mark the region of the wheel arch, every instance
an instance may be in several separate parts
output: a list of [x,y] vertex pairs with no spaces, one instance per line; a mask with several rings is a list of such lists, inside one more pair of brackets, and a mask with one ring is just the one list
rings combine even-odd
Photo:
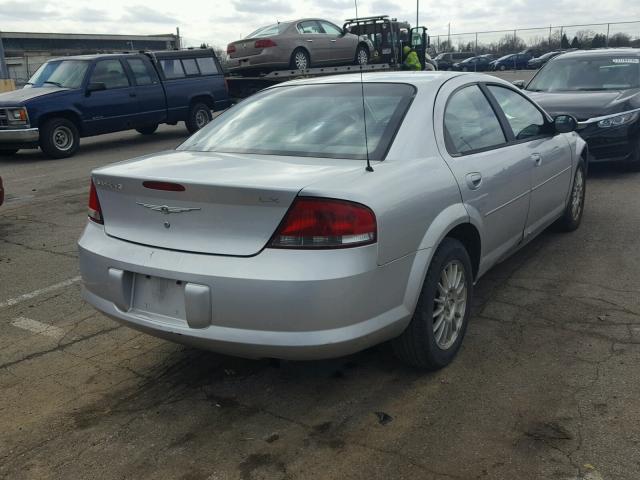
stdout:
[[292,51],[289,59],[290,61],[290,66],[293,62],[294,56],[297,51],[301,50],[305,52],[309,60],[309,67],[313,66],[312,65],[313,60],[310,52],[306,46],[302,45],[297,45]]
[[189,105],[190,110],[196,103],[200,102],[204,103],[208,106],[213,110],[215,106],[215,101],[212,95],[204,93],[199,93],[190,98]]
[[427,274],[428,269],[436,250],[445,238],[453,238],[461,242],[465,247],[471,259],[474,280],[478,278],[480,273],[482,253],[482,238],[480,234],[480,230],[474,217],[470,216],[463,204],[459,203],[449,206],[438,215],[431,223],[421,243],[410,272],[404,299],[404,305],[413,314]]
[[38,127],[41,129],[45,122],[54,118],[64,118],[70,121],[75,125],[81,137],[84,133],[83,123],[79,113],[72,110],[60,110],[58,111],[48,112],[43,114],[38,117]]

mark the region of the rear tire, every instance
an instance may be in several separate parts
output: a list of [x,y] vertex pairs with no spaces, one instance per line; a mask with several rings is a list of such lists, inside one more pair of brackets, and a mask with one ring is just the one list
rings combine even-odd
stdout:
[[471,301],[473,292],[473,273],[470,258],[464,246],[457,240],[446,237],[436,251],[429,267],[412,320],[402,334],[392,341],[393,350],[398,358],[409,365],[423,369],[434,370],[442,368],[449,364],[457,354],[465,334],[470,314]]
[[310,57],[307,51],[302,48],[297,48],[292,54],[290,61],[290,68],[296,70],[305,70],[310,68],[311,64]]
[[0,149],[0,156],[12,156],[16,154],[19,150],[20,149]]
[[45,121],[40,131],[39,145],[46,156],[56,159],[68,158],[75,154],[79,146],[80,138],[78,130],[75,124],[66,118],[58,117]]
[[202,102],[197,102],[190,108],[187,120],[185,122],[187,130],[192,134],[198,131],[211,121],[213,117],[209,106]]
[[150,135],[154,134],[157,130],[158,128],[158,124],[154,124],[156,125],[150,125],[137,128],[136,129],[137,132],[143,135]]
[[577,167],[567,205],[563,214],[557,222],[557,226],[560,231],[568,232],[575,231],[580,225],[584,209],[586,186],[586,177],[584,163],[580,162]]

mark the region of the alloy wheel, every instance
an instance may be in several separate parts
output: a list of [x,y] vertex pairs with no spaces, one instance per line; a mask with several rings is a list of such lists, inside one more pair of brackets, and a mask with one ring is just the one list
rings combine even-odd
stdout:
[[583,207],[584,199],[584,175],[583,170],[579,168],[576,173],[574,184],[571,196],[571,214],[573,219],[576,220],[579,218]]
[[461,262],[457,260],[452,260],[444,266],[441,272],[434,301],[433,312],[433,330],[436,343],[441,350],[448,350],[456,341],[462,328],[467,306],[467,286],[464,268]]
[[301,51],[297,51],[295,55],[294,60],[297,69],[304,70],[308,68],[308,64],[307,57],[305,53]]
[[363,49],[362,48],[358,50],[357,59],[359,65],[367,65],[368,61],[368,56],[367,52]]

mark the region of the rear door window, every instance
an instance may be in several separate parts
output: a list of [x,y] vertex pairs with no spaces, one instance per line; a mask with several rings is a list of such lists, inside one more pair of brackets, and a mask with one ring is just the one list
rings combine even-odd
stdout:
[[318,22],[314,21],[307,21],[297,24],[298,31],[302,34],[320,34],[324,33],[321,28]]
[[91,76],[90,83],[103,83],[107,89],[111,89],[129,87],[130,83],[122,64],[119,59],[114,59],[110,60],[102,60],[97,62]]
[[219,73],[215,62],[212,57],[204,57],[202,58],[197,58],[196,60],[199,68],[202,75],[211,75]]
[[449,99],[446,107],[444,120],[447,148],[450,154],[460,154],[497,147],[506,143],[506,138],[499,121],[488,100],[477,85],[470,85],[455,92]]
[[342,31],[336,26],[326,21],[322,21],[320,22],[322,26],[322,27],[327,34],[334,36],[340,36],[342,35]]
[[135,58],[133,59],[128,59],[126,60],[133,73],[135,82],[139,86],[149,85],[154,84],[158,82],[156,74],[151,70],[150,66],[146,64],[143,60]]
[[183,78],[185,75],[182,65],[181,61],[178,59],[160,59],[160,65],[163,71],[166,78],[169,79]]

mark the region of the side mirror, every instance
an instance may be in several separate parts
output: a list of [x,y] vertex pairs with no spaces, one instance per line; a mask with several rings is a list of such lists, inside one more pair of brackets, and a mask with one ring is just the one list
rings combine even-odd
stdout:
[[523,80],[516,80],[512,82],[513,85],[521,89],[524,89],[525,87],[525,81]]
[[554,118],[554,125],[556,133],[567,133],[575,131],[577,129],[578,123],[574,117],[570,115],[559,115]]
[[89,83],[86,90],[86,93],[89,94],[92,92],[106,90],[106,84],[101,82],[97,82],[95,83]]

